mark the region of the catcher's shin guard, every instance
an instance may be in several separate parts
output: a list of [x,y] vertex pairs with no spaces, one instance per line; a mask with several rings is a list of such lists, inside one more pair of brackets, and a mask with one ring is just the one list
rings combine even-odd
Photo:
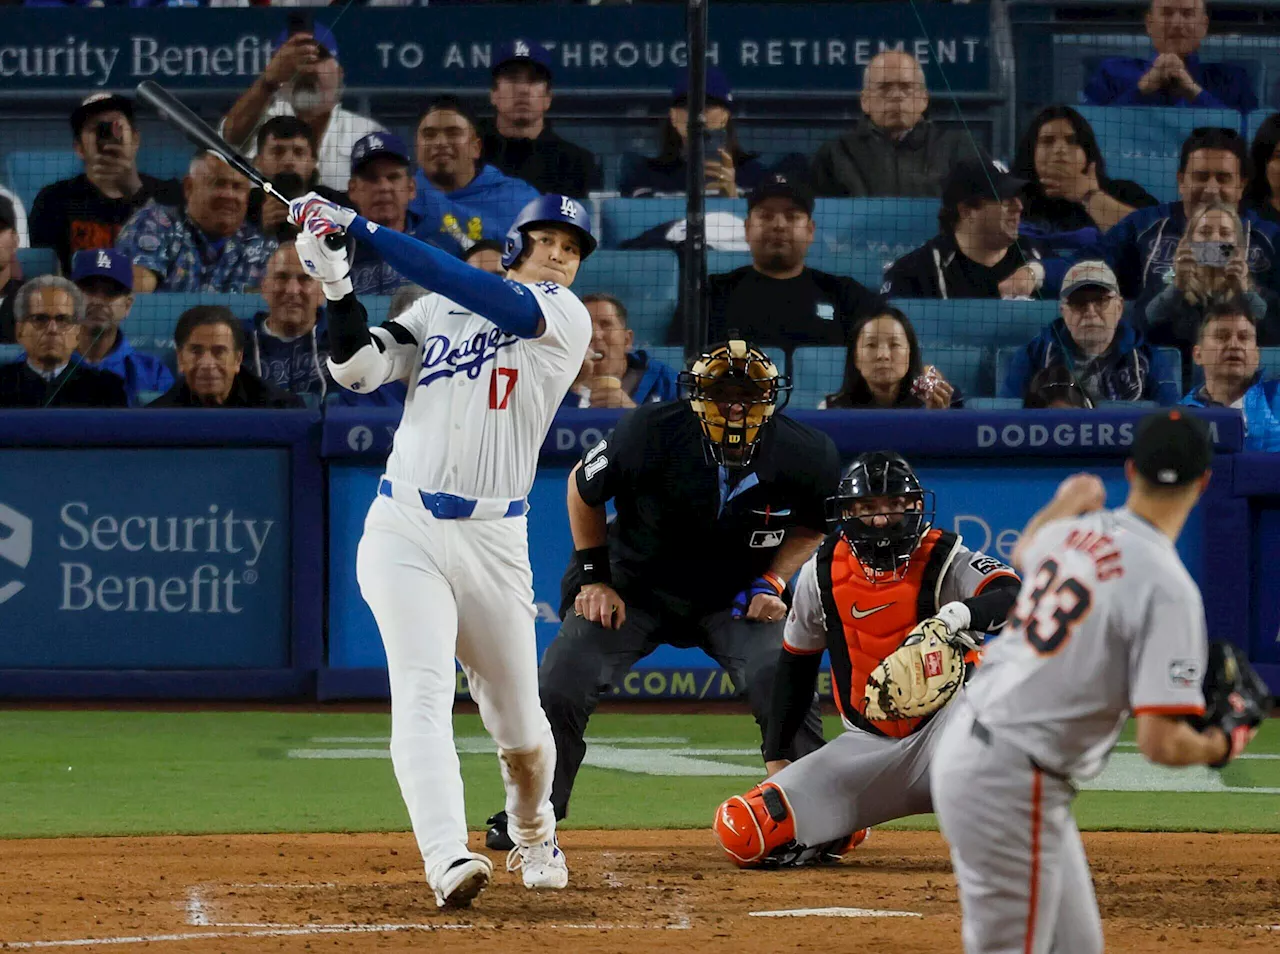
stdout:
[[755,867],[776,848],[792,843],[795,837],[795,828],[790,807],[782,790],[774,783],[764,782],[743,795],[732,797],[721,804],[716,812],[713,829],[723,849],[738,866]]

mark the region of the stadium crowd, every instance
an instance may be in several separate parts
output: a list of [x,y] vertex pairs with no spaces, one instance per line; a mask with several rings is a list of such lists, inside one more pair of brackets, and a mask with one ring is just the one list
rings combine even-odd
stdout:
[[[864,72],[857,122],[809,156],[765,157],[744,149],[731,78],[713,66],[706,77],[706,195],[745,201],[745,218],[709,216],[727,234],[711,236],[710,247],[748,253],[738,267],[708,275],[709,342],[738,332],[776,356],[798,380],[805,349],[841,349],[839,384],[808,407],[949,409],[1002,400],[1028,407],[1094,407],[1110,402],[1221,404],[1243,410],[1250,447],[1280,449],[1280,396],[1264,376],[1264,349],[1280,343],[1280,113],[1247,130],[1244,116],[1260,104],[1244,66],[1199,58],[1210,20],[1203,0],[1153,0],[1145,17],[1150,56],[1104,58],[1086,78],[1076,106],[1044,107],[1024,124],[1008,166],[989,155],[971,136],[930,119],[931,92],[915,56],[891,49],[872,57]],[[14,191],[0,189],[0,340],[23,349],[0,372],[0,406],[161,406],[274,407],[403,401],[403,384],[358,397],[335,386],[325,366],[328,343],[322,295],[301,267],[283,208],[210,154],[196,154],[180,182],[144,175],[137,164],[144,143],[130,98],[97,92],[71,111],[71,148],[83,166],[79,175],[43,185],[27,214]],[[631,156],[604,190],[606,161],[555,130],[555,61],[533,40],[512,39],[493,58],[486,119],[453,96],[431,98],[405,138],[375,118],[346,108],[338,38],[319,24],[279,35],[268,65],[223,116],[220,131],[289,197],[315,190],[378,223],[443,248],[488,271],[500,271],[500,242],[527,201],[547,191],[593,200],[683,196],[687,174],[688,78],[675,79],[651,157]],[[585,295],[596,333],[564,407],[626,407],[673,398],[685,317],[674,309],[665,334],[638,336],[630,312],[639,303],[618,287]],[[838,257],[816,253],[825,200],[906,199],[936,203],[937,234],[886,261],[880,284],[841,272]],[[1237,110],[1239,124],[1192,128],[1181,143],[1173,183],[1112,179],[1096,125],[1099,107]],[[921,325],[922,300],[1054,301],[1058,313],[1017,345],[1004,340],[983,394],[947,361],[946,331]],[[184,293],[168,350],[129,342],[129,316],[142,296]],[[351,280],[361,296],[395,296],[390,315],[423,295],[363,244],[355,250]],[[684,223],[666,221],[622,244],[631,250],[679,248]],[[25,244],[53,250],[60,275],[21,276],[14,251]],[[237,314],[219,300],[192,304],[192,294],[261,296],[257,314]],[[978,324],[989,305],[973,304]]]

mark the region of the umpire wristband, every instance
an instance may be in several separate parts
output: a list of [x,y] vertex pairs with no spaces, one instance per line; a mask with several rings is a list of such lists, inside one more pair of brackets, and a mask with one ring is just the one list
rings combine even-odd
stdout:
[[593,584],[604,584],[610,585],[612,581],[609,550],[608,545],[575,550],[574,554],[582,586]]

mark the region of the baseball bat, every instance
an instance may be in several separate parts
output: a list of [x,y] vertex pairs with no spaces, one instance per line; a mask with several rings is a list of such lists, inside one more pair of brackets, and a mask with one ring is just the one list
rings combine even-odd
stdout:
[[[174,96],[154,81],[145,80],[136,87],[136,96],[157,110],[162,118],[174,126],[191,142],[200,148],[215,155],[232,168],[247,178],[251,183],[288,207],[289,202],[262,173],[237,150],[232,148],[220,135]],[[325,242],[330,248],[338,248],[345,243],[345,234],[326,235]]]

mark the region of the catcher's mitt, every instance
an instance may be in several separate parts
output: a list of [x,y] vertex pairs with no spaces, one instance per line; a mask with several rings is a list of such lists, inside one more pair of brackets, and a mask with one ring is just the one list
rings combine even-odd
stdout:
[[1203,716],[1187,718],[1198,731],[1214,726],[1223,730],[1231,741],[1231,747],[1225,758],[1211,767],[1220,768],[1240,754],[1256,732],[1259,724],[1270,715],[1273,704],[1267,685],[1252,667],[1245,656],[1234,645],[1224,641],[1216,641],[1210,644],[1203,686],[1205,709]]
[[965,671],[964,645],[953,645],[954,637],[944,622],[936,618],[930,618],[917,625],[906,638],[901,646],[882,661],[868,677],[864,699],[864,715],[871,720],[919,718],[936,711],[947,703],[963,683]]

